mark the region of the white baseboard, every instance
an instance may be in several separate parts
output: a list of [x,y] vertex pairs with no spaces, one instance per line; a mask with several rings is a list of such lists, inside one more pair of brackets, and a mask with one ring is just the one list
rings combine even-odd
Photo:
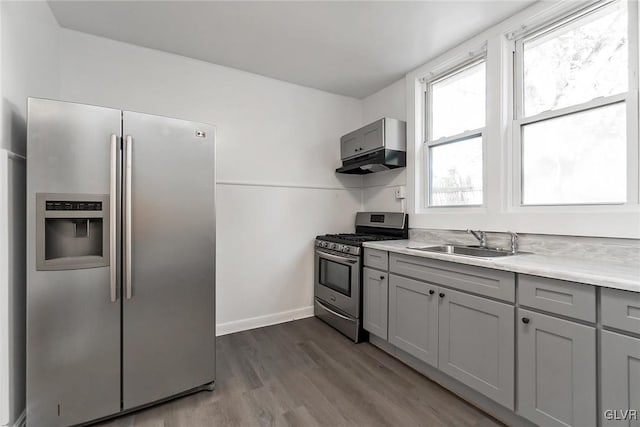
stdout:
[[16,421],[14,422],[13,427],[24,427],[26,423],[26,410],[23,410],[23,411]]
[[281,323],[294,320],[310,317],[314,316],[314,307],[311,306],[301,308],[262,316],[223,323],[216,325],[216,335],[220,336],[228,334],[257,328]]

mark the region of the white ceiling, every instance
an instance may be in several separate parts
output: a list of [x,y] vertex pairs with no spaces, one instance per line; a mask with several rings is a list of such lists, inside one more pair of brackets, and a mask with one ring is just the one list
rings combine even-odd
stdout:
[[347,2],[197,1],[77,1],[49,0],[52,11],[62,27],[185,56],[347,96],[362,98],[375,92],[401,77],[410,70],[531,4],[532,0],[488,1],[435,1],[407,2],[351,1]]

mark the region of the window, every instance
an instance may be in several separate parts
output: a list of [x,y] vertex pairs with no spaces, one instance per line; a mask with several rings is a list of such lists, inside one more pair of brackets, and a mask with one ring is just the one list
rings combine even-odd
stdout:
[[595,0],[582,2],[538,2],[437,57],[407,74],[408,174],[408,208],[413,215],[413,227],[440,229],[484,228],[499,231],[513,230],[525,233],[640,238],[640,101],[640,75],[639,2],[624,0]]
[[593,7],[519,39],[516,43],[516,111],[514,131],[514,142],[520,158],[519,202],[523,205],[621,204],[627,202],[627,105],[629,93],[629,51],[627,1],[615,1]]
[[426,140],[425,144],[428,170],[427,178],[428,206],[458,206],[481,205],[483,201],[483,136],[486,119],[486,75],[484,58],[466,64],[428,83],[426,89],[427,109]]

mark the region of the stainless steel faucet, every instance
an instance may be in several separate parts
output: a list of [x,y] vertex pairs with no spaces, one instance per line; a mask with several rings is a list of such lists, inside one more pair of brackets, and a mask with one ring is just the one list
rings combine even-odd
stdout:
[[486,236],[486,232],[478,230],[479,231],[474,231],[470,229],[466,229],[467,233],[471,234],[480,242],[480,246],[484,248],[485,247],[487,246]]
[[509,231],[508,233],[510,234],[511,238],[511,253],[514,254],[518,252],[518,239],[519,237],[517,233]]

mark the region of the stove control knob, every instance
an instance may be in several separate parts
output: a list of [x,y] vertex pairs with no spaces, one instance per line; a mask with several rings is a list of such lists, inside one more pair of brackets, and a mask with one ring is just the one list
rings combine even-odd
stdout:
[[343,248],[343,252],[348,252],[346,253],[350,252],[350,248],[348,246],[344,246]]
[[330,249],[334,249],[336,248],[336,244],[335,243],[331,243],[329,247]]

